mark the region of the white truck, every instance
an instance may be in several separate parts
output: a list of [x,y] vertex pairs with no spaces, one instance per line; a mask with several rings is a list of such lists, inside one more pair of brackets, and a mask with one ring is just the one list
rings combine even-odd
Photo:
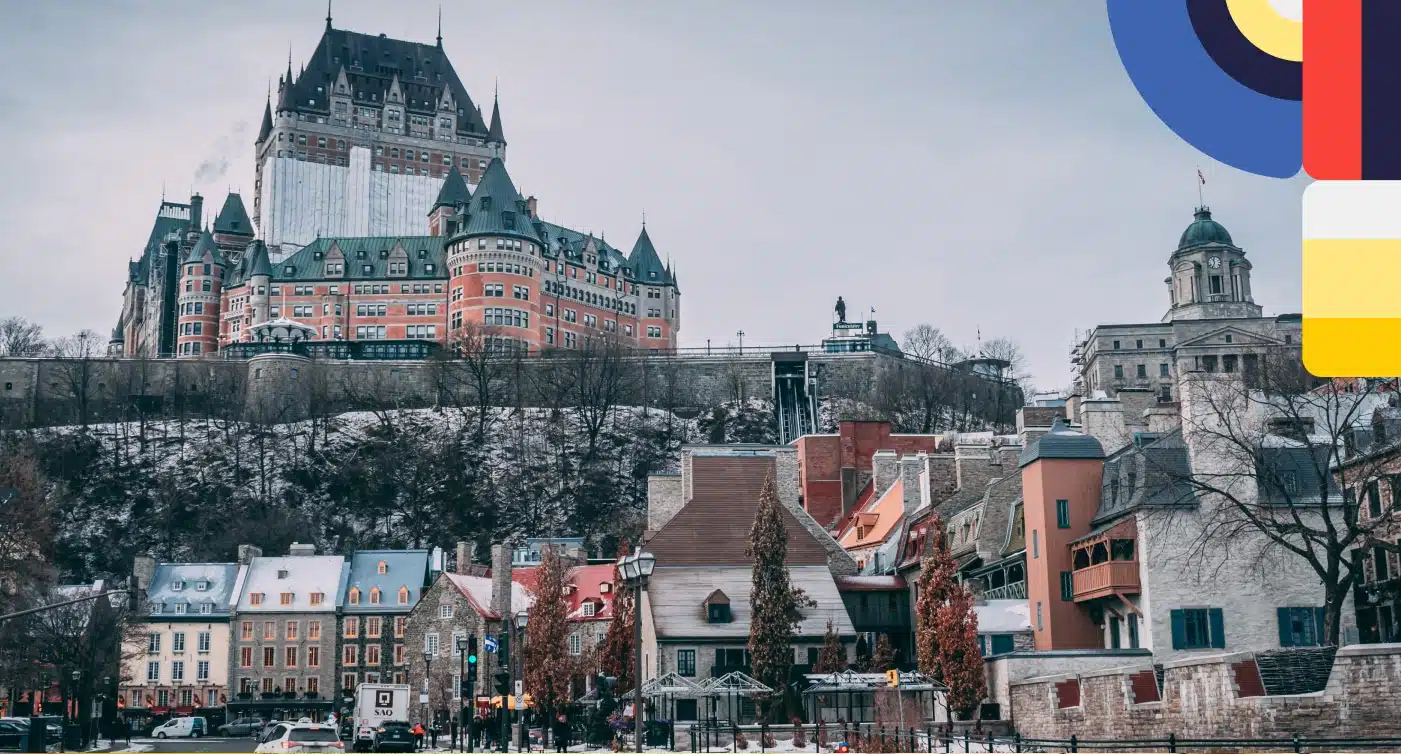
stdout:
[[374,745],[375,731],[384,723],[389,721],[408,722],[409,702],[411,687],[406,684],[361,683],[357,686],[355,696],[354,749],[373,749]]

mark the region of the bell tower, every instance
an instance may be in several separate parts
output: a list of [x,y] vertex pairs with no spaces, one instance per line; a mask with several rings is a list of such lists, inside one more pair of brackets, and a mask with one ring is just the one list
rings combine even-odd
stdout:
[[1195,210],[1193,222],[1185,229],[1169,259],[1170,275],[1165,281],[1170,292],[1170,307],[1161,321],[1238,318],[1257,318],[1262,316],[1262,307],[1254,303],[1250,283],[1251,264],[1245,257],[1245,252],[1234,243],[1228,231],[1214,219],[1208,206],[1200,206]]

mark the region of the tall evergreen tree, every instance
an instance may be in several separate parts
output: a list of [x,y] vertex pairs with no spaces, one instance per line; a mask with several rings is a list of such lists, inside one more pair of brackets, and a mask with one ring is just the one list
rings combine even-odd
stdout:
[[813,673],[833,673],[842,671],[847,667],[846,655],[833,621],[830,618],[827,622],[823,645],[819,653],[817,662],[813,669]]
[[[616,693],[622,693],[632,688],[635,647],[634,641],[635,609],[633,589],[625,586],[615,560],[612,583],[614,594],[612,605],[613,618],[610,622],[602,644],[600,663],[603,673],[616,678]],[[618,558],[631,554],[628,540],[622,539],[618,551]]]
[[747,547],[747,555],[752,562],[751,610],[749,648],[753,677],[778,692],[785,688],[793,661],[792,640],[801,617],[798,608],[812,604],[802,590],[793,586],[786,563],[788,537],[774,479],[771,475],[766,478],[760,494],[759,504]]
[[956,567],[945,542],[943,524],[936,514],[929,523],[929,536],[921,563],[921,571],[917,582],[918,598],[916,605],[916,651],[918,668],[920,672],[936,680],[942,680],[940,636],[937,629],[939,608],[947,602],[956,585],[955,580]]
[[878,636],[871,662],[870,672],[884,672],[895,668],[895,653],[887,635],[883,633]]
[[546,721],[553,721],[555,708],[569,701],[571,660],[567,645],[569,604],[565,594],[569,571],[551,545],[547,541],[539,571],[534,601],[529,611],[527,627],[525,662],[525,689],[532,695],[538,708],[544,712]]

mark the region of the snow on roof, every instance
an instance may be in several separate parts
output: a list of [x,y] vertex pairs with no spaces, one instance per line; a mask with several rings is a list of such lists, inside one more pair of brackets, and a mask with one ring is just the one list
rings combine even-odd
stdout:
[[[308,556],[255,557],[247,568],[237,606],[237,612],[334,612],[342,600],[344,580],[349,576],[345,560],[342,556]],[[261,604],[253,605],[250,598],[254,594],[261,594]],[[290,604],[282,604],[282,593],[291,593]],[[312,605],[312,594],[320,594],[319,604]]]
[[180,602],[196,605],[210,603],[214,614],[226,615],[229,609],[230,598],[233,594],[239,565],[232,563],[167,563],[158,565],[147,589],[147,597],[152,604],[174,604]]
[[[502,619],[500,615],[492,610],[492,581],[491,577],[473,576],[451,573],[444,574],[463,596],[467,598],[483,616],[493,619]],[[513,582],[512,586],[511,611],[515,613],[528,610],[534,601],[532,594],[522,584]]]
[[1006,599],[1004,600],[989,600],[982,604],[973,606],[978,620],[977,632],[985,634],[1025,632],[1031,630],[1029,603],[1025,600]]

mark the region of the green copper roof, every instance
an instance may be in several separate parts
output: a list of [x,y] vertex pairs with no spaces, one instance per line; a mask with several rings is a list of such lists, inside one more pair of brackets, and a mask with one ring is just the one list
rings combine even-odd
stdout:
[[185,264],[202,263],[206,255],[210,255],[212,263],[222,266],[226,263],[211,233],[206,229],[201,234],[199,239],[185,260]]
[[1019,458],[1019,467],[1024,467],[1035,461],[1045,459],[1104,459],[1105,455],[1103,448],[1099,441],[1093,437],[1070,429],[1062,418],[1056,417],[1049,432],[1027,445],[1022,451]]
[[499,96],[494,102],[488,134],[489,140],[505,145],[506,143],[499,110]]
[[1178,249],[1182,250],[1202,246],[1213,243],[1229,246],[1235,246],[1228,231],[1219,223],[1212,219],[1211,211],[1205,207],[1199,207],[1194,214],[1195,219],[1184,231],[1180,237]]
[[271,277],[271,264],[266,245],[262,243],[251,244],[248,250],[251,260],[248,265],[248,271],[247,276],[252,277],[262,275]]
[[[441,236],[406,236],[402,237],[353,237],[319,238],[274,266],[272,278],[276,282],[316,281],[329,280],[392,282],[407,280],[446,280],[448,276],[444,244],[447,239]],[[333,249],[339,249],[344,258],[343,274],[338,279],[325,276],[325,262]],[[408,274],[394,275],[389,274],[390,261],[405,261]],[[401,247],[406,255],[401,257],[395,253]]]
[[515,237],[539,243],[544,243],[537,233],[527,205],[518,192],[500,159],[493,158],[483,175],[468,206],[468,216],[458,236],[498,235]]
[[273,127],[270,98],[265,104],[265,110],[260,128],[259,134],[255,143],[262,144],[270,135]]
[[254,230],[239,193],[230,193],[215,220],[214,227],[215,233],[249,236],[254,236]]
[[434,204],[433,209],[443,206],[455,207],[459,205],[466,205],[470,202],[471,192],[465,180],[454,164],[446,178]]

